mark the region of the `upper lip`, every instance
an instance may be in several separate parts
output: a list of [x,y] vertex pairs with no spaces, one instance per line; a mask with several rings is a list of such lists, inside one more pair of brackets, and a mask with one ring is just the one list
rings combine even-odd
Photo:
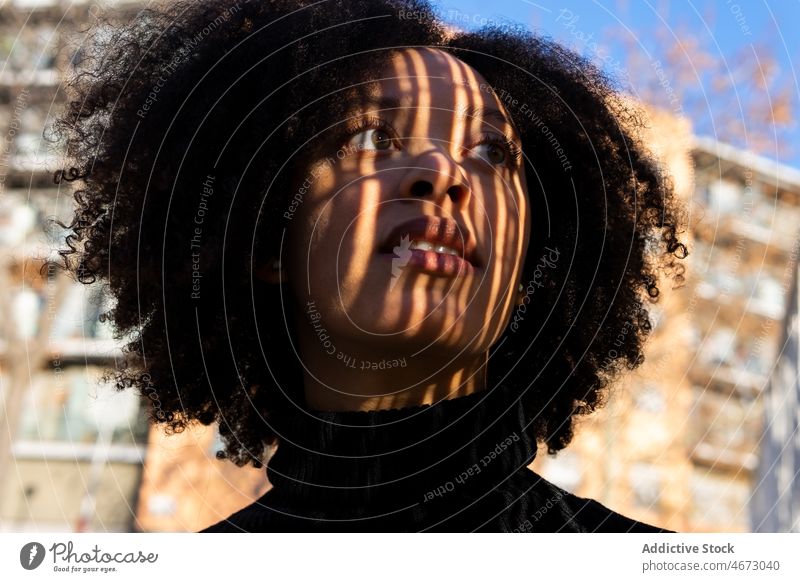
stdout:
[[474,266],[478,266],[477,255],[477,244],[470,231],[465,227],[460,226],[457,222],[449,218],[432,216],[421,216],[401,223],[394,227],[382,244],[379,251],[389,253],[393,252],[394,247],[401,244],[401,237],[409,236],[409,243],[415,240],[424,241],[437,245],[442,245],[452,248],[465,260],[469,262]]

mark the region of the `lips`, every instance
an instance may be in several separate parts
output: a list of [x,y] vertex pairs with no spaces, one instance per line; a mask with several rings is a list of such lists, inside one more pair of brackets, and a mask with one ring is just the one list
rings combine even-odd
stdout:
[[408,236],[409,243],[415,240],[425,241],[433,245],[442,245],[454,249],[459,256],[474,266],[479,267],[476,250],[477,245],[469,230],[459,226],[457,222],[449,218],[430,216],[422,216],[403,222],[395,227],[381,245],[379,252],[390,254],[394,252],[394,247],[400,245],[403,237]]

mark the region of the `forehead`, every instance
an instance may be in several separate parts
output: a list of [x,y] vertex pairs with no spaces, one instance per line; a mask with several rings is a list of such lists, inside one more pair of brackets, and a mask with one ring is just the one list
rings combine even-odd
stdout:
[[395,52],[376,80],[364,87],[349,101],[352,109],[395,109],[412,108],[448,111],[471,118],[476,116],[493,123],[507,123],[511,121],[500,100],[487,80],[475,69],[448,52],[439,49],[423,47],[403,49]]
[[[429,79],[432,83],[445,82],[468,86],[474,84],[478,87],[481,83],[488,85],[483,76],[475,69],[448,52],[440,49],[423,47],[424,48],[409,48],[396,51],[393,55],[391,61],[384,72],[397,75],[397,82],[402,83],[404,77],[411,79]],[[385,80],[391,82],[392,78]]]
[[498,101],[485,78],[475,69],[451,54],[442,50],[433,48],[410,48],[396,51],[373,87],[378,96],[394,96],[399,98],[400,104],[409,106],[434,105],[438,102],[445,105],[454,103],[464,106],[475,104],[485,105],[489,103],[494,104]]

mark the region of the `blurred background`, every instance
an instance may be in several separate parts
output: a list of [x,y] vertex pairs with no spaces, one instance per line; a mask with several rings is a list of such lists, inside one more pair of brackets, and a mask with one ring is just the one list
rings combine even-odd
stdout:
[[[793,64],[800,55],[800,39],[790,29],[800,16],[797,2],[670,2],[497,0],[493,3],[454,0],[437,2],[438,12],[452,27],[466,29],[513,21],[565,44],[597,63],[644,112],[649,125],[642,135],[671,175],[690,215],[686,284],[676,290],[667,286],[653,312],[654,329],[644,364],[616,386],[606,408],[584,421],[573,444],[555,457],[540,453],[531,468],[577,495],[593,498],[623,514],[677,531],[800,531],[800,407],[797,255],[800,245],[800,139],[797,124],[799,86]],[[74,283],[56,268],[43,268],[66,233],[50,219],[69,221],[72,204],[69,185],[54,186],[52,173],[61,154],[47,127],[65,100],[61,79],[81,63],[85,31],[104,12],[123,22],[151,3],[139,0],[0,0],[0,441],[0,531],[197,531],[250,503],[269,488],[264,470],[242,469],[214,458],[221,445],[215,427],[201,427],[168,437],[149,427],[138,396],[114,391],[101,378],[122,356],[108,324],[99,320],[107,301],[100,291]]]

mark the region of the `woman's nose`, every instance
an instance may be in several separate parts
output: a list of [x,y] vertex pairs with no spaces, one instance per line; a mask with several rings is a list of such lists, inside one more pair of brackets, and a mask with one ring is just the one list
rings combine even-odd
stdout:
[[431,197],[435,203],[440,204],[447,196],[453,205],[460,206],[466,204],[470,194],[470,187],[463,168],[448,155],[439,151],[418,156],[412,164],[401,188],[403,195],[416,198]]

